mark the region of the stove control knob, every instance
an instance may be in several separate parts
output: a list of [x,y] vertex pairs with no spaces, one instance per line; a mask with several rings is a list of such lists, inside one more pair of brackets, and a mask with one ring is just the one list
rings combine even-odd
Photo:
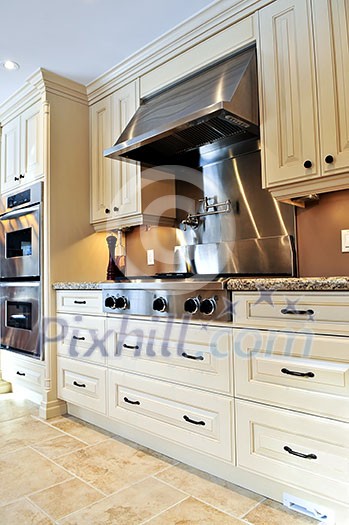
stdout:
[[216,303],[215,299],[211,298],[209,299],[205,299],[201,301],[200,306],[200,312],[206,315],[212,315],[214,312],[216,308]]
[[107,296],[105,300],[105,307],[113,309],[115,309],[115,304],[116,298],[113,296]]
[[127,308],[128,304],[127,298],[124,296],[117,296],[119,297],[115,298],[115,308],[119,309],[120,310],[124,310]]
[[167,308],[167,302],[165,298],[163,297],[157,297],[153,302],[153,310],[160,312],[165,312]]
[[200,308],[200,303],[198,298],[188,298],[184,303],[184,311],[191,314],[194,314],[198,312]]

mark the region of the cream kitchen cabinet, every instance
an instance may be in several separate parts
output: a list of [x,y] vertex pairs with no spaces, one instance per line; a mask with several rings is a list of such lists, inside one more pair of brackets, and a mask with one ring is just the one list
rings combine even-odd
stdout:
[[97,230],[109,230],[139,223],[137,218],[141,212],[140,181],[140,169],[138,165],[108,159],[103,156],[103,151],[111,146],[119,136],[135,112],[139,104],[138,87],[138,82],[134,81],[91,106],[90,111],[91,168],[91,222]]
[[20,114],[11,120],[3,126],[2,131],[1,164],[1,193],[6,192],[43,176],[43,125],[42,106],[41,102],[37,102],[29,107]]
[[259,38],[260,84],[263,150],[263,184],[280,200],[316,192],[330,191],[349,187],[349,149],[348,110],[345,97],[349,84],[349,46],[348,42],[349,2],[345,0],[278,0],[259,11]]

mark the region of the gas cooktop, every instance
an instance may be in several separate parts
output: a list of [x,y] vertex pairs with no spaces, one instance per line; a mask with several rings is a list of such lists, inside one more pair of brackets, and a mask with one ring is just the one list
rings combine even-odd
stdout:
[[130,278],[116,282],[108,282],[103,284],[103,310],[111,314],[148,316],[162,318],[170,317],[188,320],[212,320],[226,322],[231,320],[230,301],[230,293],[226,289],[226,282],[228,277],[207,276],[187,274],[170,274],[166,273],[146,278],[142,277]]

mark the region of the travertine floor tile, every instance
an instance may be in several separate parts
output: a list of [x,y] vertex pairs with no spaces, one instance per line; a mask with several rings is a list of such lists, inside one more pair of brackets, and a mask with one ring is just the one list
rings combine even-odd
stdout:
[[30,448],[25,448],[9,454],[4,455],[0,457],[0,506],[36,491],[43,489],[71,478],[69,474],[59,467]]
[[146,523],[150,525],[243,525],[243,522],[235,518],[221,512],[193,498],[188,498],[188,499],[164,512]]
[[4,525],[53,525],[53,521],[52,521],[33,505],[25,499],[22,499],[14,503],[9,504],[0,508],[0,523]]
[[110,439],[101,443],[59,458],[56,461],[74,474],[98,488],[106,494],[110,494],[157,472],[170,464],[170,460],[164,457],[160,457],[144,450],[136,446],[131,446],[122,441],[114,439]]
[[246,490],[235,485],[185,465],[182,464],[172,467],[156,475],[157,478],[161,479],[175,487],[179,488],[193,496],[210,504],[224,511],[232,514],[238,517],[243,515],[255,506],[259,502],[263,500],[263,497],[250,491]]
[[53,459],[72,452],[75,450],[84,448],[88,445],[84,442],[79,440],[68,435],[63,434],[58,437],[44,442],[40,444],[34,445],[31,447],[39,452],[49,458]]
[[12,393],[7,394],[1,394],[1,399],[0,422],[1,422],[32,414],[37,415],[39,410],[37,405],[28,400],[18,398]]
[[29,499],[35,503],[55,520],[56,520],[83,508],[99,500],[104,497],[102,494],[85,483],[77,479],[72,479],[49,488],[29,496]]
[[67,525],[109,525],[113,524],[122,525],[137,525],[182,500],[186,496],[175,489],[173,490],[164,484],[152,478],[148,479],[110,496],[88,508],[68,517],[60,523]]
[[43,441],[52,438],[63,435],[61,433],[53,428],[37,419],[29,416],[19,418],[8,421],[5,421],[0,424],[0,455],[9,453],[17,449]]
[[52,425],[58,429],[67,433],[74,437],[83,441],[88,444],[95,444],[100,442],[106,439],[112,435],[111,433],[99,428],[89,424],[71,416],[62,416],[62,417],[51,419],[48,422]]
[[260,504],[244,517],[245,520],[254,525],[318,525],[318,521],[300,514],[294,511],[291,511],[279,503],[271,500],[267,500]]

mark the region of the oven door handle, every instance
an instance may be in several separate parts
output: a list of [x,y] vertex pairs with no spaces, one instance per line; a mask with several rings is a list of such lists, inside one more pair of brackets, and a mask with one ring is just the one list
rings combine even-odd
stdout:
[[0,220],[2,221],[20,217],[21,216],[29,214],[39,210],[39,204],[36,205],[27,207],[16,210],[14,210],[7,212],[0,216]]

